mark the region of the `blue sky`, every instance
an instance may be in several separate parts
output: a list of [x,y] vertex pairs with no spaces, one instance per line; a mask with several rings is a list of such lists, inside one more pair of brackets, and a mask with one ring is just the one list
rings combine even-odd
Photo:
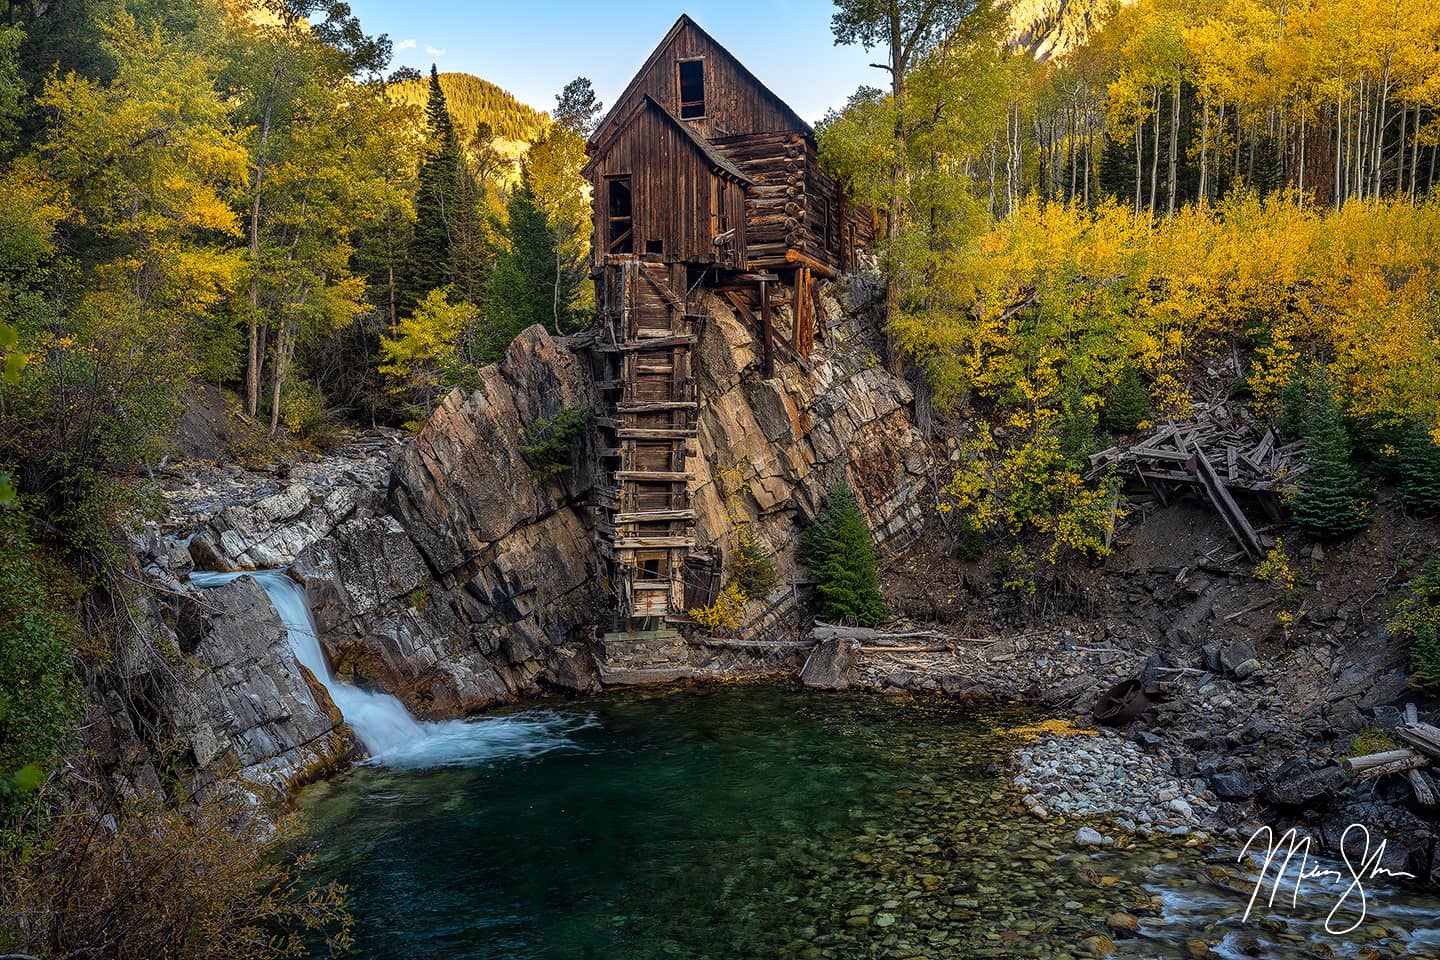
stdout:
[[832,0],[775,0],[771,2],[697,0],[683,4],[653,0],[521,0],[469,2],[458,0],[350,0],[350,5],[368,32],[389,34],[396,47],[395,62],[427,71],[432,61],[443,71],[466,71],[496,83],[537,109],[550,109],[559,90],[575,76],[589,76],[607,108],[680,14],[688,13],[808,121],[818,120],[829,107],[839,107],[860,84],[883,85],[887,75],[866,65],[878,58],[858,47],[836,48],[830,30]]

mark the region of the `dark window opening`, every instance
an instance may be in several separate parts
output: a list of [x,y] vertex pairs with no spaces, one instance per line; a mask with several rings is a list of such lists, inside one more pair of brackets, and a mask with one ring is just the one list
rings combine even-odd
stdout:
[[687,60],[678,62],[680,115],[684,119],[699,119],[705,117],[705,88],[703,60]]
[[614,254],[629,254],[634,252],[634,239],[631,182],[630,177],[610,178],[607,183],[607,219],[608,223],[607,252]]
[[663,554],[657,556],[640,554],[637,558],[637,582],[654,582],[668,579],[669,556]]
[[645,249],[646,254],[663,254],[663,242],[660,240],[653,240],[646,240]]

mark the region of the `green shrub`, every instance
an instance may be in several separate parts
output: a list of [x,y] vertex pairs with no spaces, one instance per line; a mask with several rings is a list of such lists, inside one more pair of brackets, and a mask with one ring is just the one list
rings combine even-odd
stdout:
[[984,532],[978,524],[973,521],[965,521],[962,526],[961,530],[955,541],[952,551],[954,556],[962,561],[973,562],[980,560],[984,555],[986,547],[986,541]]
[[8,512],[0,516],[0,820],[14,811],[23,794],[34,788],[58,760],[69,741],[80,711],[80,693],[72,661],[72,640],[77,629],[59,585],[68,581],[63,571],[30,541],[23,517]]
[[1301,477],[1290,503],[1296,521],[1307,531],[1317,536],[1334,538],[1352,534],[1365,526],[1370,518],[1372,489],[1353,463],[1351,442],[1328,378],[1323,372],[1314,382],[1312,399],[1304,421],[1304,430],[1307,443],[1305,457],[1308,469]]
[[736,533],[734,549],[730,564],[729,578],[748,598],[759,599],[769,594],[779,580],[773,559],[755,534],[753,526],[747,523],[740,526]]
[[591,420],[591,411],[567,407],[550,418],[540,418],[525,429],[525,441],[520,448],[521,454],[539,479],[544,480],[572,470],[576,444]]
[[841,483],[832,488],[823,505],[817,521],[804,530],[801,540],[801,559],[817,576],[817,613],[820,618],[832,622],[851,622],[864,626],[876,626],[887,618],[888,612],[879,591],[875,551],[868,527],[848,484]]
[[1406,509],[1420,516],[1428,516],[1440,513],[1440,446],[1435,443],[1430,431],[1425,424],[1416,422],[1407,430],[1400,446],[1398,467],[1399,473],[1398,497]]
[[1118,433],[1133,433],[1144,422],[1151,418],[1152,412],[1149,394],[1134,367],[1127,365],[1107,392],[1105,405],[1103,409],[1102,422],[1106,429]]
[[1416,578],[1407,585],[1390,626],[1391,631],[1398,636],[1411,642],[1411,663],[1416,681],[1425,686],[1440,686],[1440,556],[1431,559]]

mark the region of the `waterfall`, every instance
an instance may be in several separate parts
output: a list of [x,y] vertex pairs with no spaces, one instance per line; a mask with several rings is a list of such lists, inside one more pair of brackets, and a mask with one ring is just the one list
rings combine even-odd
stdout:
[[537,709],[510,716],[471,721],[455,720],[435,722],[418,721],[394,695],[366,690],[333,677],[321,647],[303,588],[282,569],[233,573],[193,572],[189,580],[201,589],[218,586],[248,575],[261,584],[284,626],[294,655],[321,683],[370,756],[370,762],[401,769],[470,765],[493,759],[533,756],[561,748],[577,748],[567,734],[596,724],[593,717]]

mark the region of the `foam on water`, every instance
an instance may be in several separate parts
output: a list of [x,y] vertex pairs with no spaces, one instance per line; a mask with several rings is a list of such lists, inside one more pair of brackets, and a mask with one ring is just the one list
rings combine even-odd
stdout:
[[568,734],[597,724],[592,715],[568,715],[548,710],[533,710],[496,718],[426,722],[415,719],[394,695],[369,691],[332,677],[317,636],[303,588],[280,569],[234,573],[194,572],[189,579],[201,588],[216,587],[247,575],[261,584],[285,627],[294,655],[322,684],[375,763],[399,769],[421,769],[446,766],[463,766],[513,757],[532,757],[559,749],[579,749]]

